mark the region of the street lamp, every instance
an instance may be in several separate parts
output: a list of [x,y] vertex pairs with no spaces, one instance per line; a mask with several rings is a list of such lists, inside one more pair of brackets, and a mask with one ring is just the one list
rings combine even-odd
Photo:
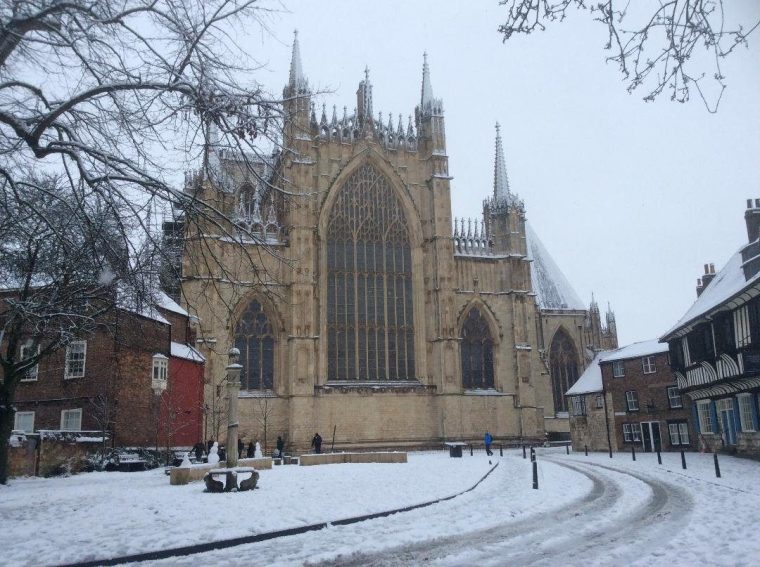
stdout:
[[226,463],[228,468],[236,467],[238,463],[238,430],[239,426],[238,419],[238,396],[240,388],[240,375],[243,367],[237,362],[240,354],[240,350],[234,347],[229,350],[229,363],[226,368],[227,376],[228,416],[227,443],[227,456]]

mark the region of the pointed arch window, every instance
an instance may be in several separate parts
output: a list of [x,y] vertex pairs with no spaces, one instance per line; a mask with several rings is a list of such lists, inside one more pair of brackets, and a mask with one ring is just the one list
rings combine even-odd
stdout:
[[555,412],[567,412],[568,408],[565,393],[578,380],[578,355],[572,340],[564,329],[559,329],[552,340],[549,357]]
[[468,389],[481,389],[494,388],[494,379],[493,340],[487,323],[480,310],[476,308],[472,308],[467,315],[463,325],[460,337],[460,347],[463,388]]
[[274,380],[274,334],[272,326],[259,301],[253,300],[249,304],[235,326],[235,347],[240,350],[240,363],[243,367],[241,374],[241,390],[272,390]]
[[415,377],[411,250],[408,226],[399,201],[386,178],[371,165],[365,164],[352,174],[340,190],[330,213],[327,230],[327,283],[328,381],[358,381],[409,380]]

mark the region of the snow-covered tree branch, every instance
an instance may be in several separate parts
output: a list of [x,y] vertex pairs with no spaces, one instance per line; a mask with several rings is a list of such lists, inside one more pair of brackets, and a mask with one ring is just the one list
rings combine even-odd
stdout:
[[738,15],[726,13],[723,0],[672,0],[646,3],[618,2],[614,0],[595,1],[579,0],[501,0],[500,4],[508,6],[506,21],[497,28],[505,41],[516,35],[543,31],[549,22],[564,21],[570,9],[574,8],[589,12],[595,20],[606,26],[608,37],[605,49],[612,53],[606,59],[617,64],[631,93],[641,87],[648,91],[644,97],[644,101],[651,101],[667,90],[672,101],[687,102],[694,90],[710,112],[716,112],[726,86],[726,79],[721,69],[721,62],[740,46],[746,46],[748,37],[760,27],[760,10],[744,22],[727,19]]
[[[235,42],[236,35],[246,33],[268,13],[256,0],[9,0],[0,5],[0,222],[1,353],[0,444],[4,449],[13,424],[13,400],[17,382],[36,362],[91,331],[124,298],[135,305],[150,302],[158,274],[168,264],[157,226],[158,218],[168,218],[189,230],[214,232],[239,247],[256,275],[257,259],[248,255],[267,253],[264,245],[252,252],[241,243],[257,239],[235,223],[219,203],[206,201],[194,187],[219,180],[209,163],[210,137],[248,159],[240,160],[251,178],[263,181],[261,164],[270,160],[279,142],[281,105],[252,78],[259,65]],[[190,258],[206,273],[225,274],[225,267],[210,247],[196,246]],[[22,340],[30,345],[31,358],[18,359]],[[5,449],[0,455],[0,484],[6,480]],[[178,240],[192,240],[193,234],[179,234]]]

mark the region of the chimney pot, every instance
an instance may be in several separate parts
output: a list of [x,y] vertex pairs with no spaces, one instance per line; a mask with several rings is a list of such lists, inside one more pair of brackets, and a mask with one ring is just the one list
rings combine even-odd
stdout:
[[709,264],[704,264],[704,274],[709,274]]
[[714,263],[710,263],[710,274],[715,274],[715,270]]
[[756,208],[760,208],[760,199],[755,199],[755,206]]
[[748,209],[752,208],[752,199],[747,199],[747,207]]

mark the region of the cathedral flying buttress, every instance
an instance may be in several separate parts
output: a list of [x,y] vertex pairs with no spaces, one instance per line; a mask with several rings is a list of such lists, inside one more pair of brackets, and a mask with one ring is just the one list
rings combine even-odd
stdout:
[[206,387],[207,431],[221,436],[224,354],[233,345],[241,351],[240,435],[247,440],[280,435],[296,450],[306,450],[314,433],[334,431],[336,448],[427,447],[449,440],[478,440],[486,430],[505,442],[562,437],[569,432],[564,392],[582,371],[591,353],[617,341],[612,311],[602,325],[597,306],[584,307],[528,223],[525,203],[510,189],[500,126],[496,127],[493,190],[484,200],[481,219],[455,219],[452,213],[443,101],[434,96],[427,54],[423,55],[420,101],[409,115],[374,113],[373,89],[368,68],[358,86],[354,109],[322,106],[319,119],[305,74],[297,35],[293,43],[289,80],[283,91],[283,149],[272,162],[237,159],[232,150],[212,147],[209,162],[217,173],[199,189],[192,174],[187,184],[221,206],[254,239],[236,244],[219,239],[205,242],[225,264],[225,275],[193,273],[186,262],[181,285],[187,306],[200,320],[207,365]]

